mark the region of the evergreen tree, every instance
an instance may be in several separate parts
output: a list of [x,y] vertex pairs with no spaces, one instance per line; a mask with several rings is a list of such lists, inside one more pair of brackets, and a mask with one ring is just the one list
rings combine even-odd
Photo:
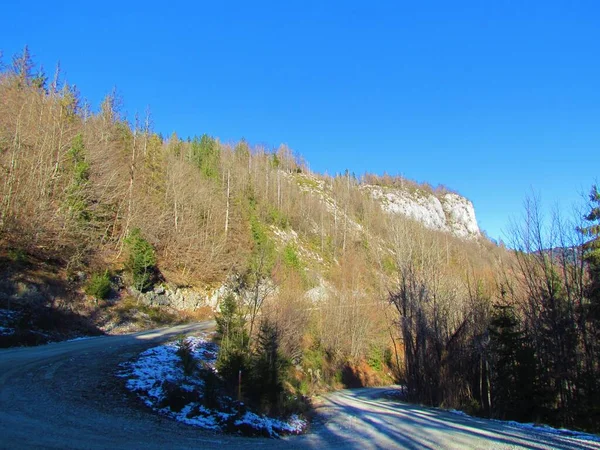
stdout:
[[244,378],[246,377],[249,364],[249,357],[247,349],[249,339],[245,328],[246,322],[242,312],[239,308],[238,301],[234,295],[230,293],[220,302],[220,313],[216,316],[217,328],[217,333],[220,340],[220,346],[216,366],[218,371],[232,391],[237,386],[239,373],[241,371]]
[[592,188],[589,196],[591,204],[591,209],[584,219],[590,223],[587,227],[580,228],[580,232],[589,239],[585,245],[585,249],[584,257],[587,263],[590,277],[590,282],[588,287],[587,294],[591,304],[591,315],[595,321],[600,321],[600,192],[596,184]]
[[86,193],[89,182],[90,170],[90,166],[86,159],[84,142],[82,134],[78,134],[73,140],[72,146],[68,152],[68,162],[72,176],[71,182],[67,190],[67,195],[66,202],[69,212],[71,218],[81,221],[89,221],[90,217],[88,206],[87,193]]
[[47,81],[48,79],[43,68],[44,67],[40,67],[36,75],[32,78],[31,82],[32,86],[36,88],[45,92],[46,90]]
[[153,283],[153,279],[156,271],[156,257],[154,249],[150,243],[143,237],[140,228],[134,228],[129,234],[125,241],[128,248],[128,259],[126,265],[132,274],[133,284],[136,289],[143,291],[151,287]]
[[589,332],[587,339],[586,357],[587,361],[585,377],[585,394],[582,399],[582,406],[580,414],[583,420],[596,427],[600,420],[600,368],[597,363],[600,359],[600,234],[600,192],[597,185],[593,185],[589,195],[590,205],[590,211],[584,218],[590,225],[583,227],[578,230],[587,240],[583,247],[583,256],[588,274],[588,281],[585,291],[588,309],[580,312],[584,317],[585,323],[588,327],[585,331]]
[[283,380],[286,378],[284,372],[287,366],[286,362],[279,350],[280,338],[279,330],[275,324],[267,320],[263,320],[260,325],[256,343],[256,347],[252,363],[252,381],[253,389],[252,393],[255,401],[260,404],[263,409],[269,412],[277,411],[281,404],[281,396],[283,392]]
[[492,408],[495,416],[502,418],[512,418],[520,420],[531,420],[535,414],[536,403],[537,399],[535,378],[536,366],[534,353],[525,333],[522,329],[513,307],[508,305],[495,305],[489,328],[490,346],[493,361],[492,374]]
[[204,133],[201,138],[195,137],[191,143],[191,152],[190,159],[198,166],[202,173],[206,178],[215,179],[218,177],[219,171],[220,151],[219,146],[216,140]]

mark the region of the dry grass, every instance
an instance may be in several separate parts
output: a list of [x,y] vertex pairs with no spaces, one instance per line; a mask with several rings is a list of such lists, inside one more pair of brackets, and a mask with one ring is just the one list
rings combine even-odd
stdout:
[[204,306],[192,311],[178,311],[179,316],[183,322],[197,322],[214,319],[214,311],[208,306]]

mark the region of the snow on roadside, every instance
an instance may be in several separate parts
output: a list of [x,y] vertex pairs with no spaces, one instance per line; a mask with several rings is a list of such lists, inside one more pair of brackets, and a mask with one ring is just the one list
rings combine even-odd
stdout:
[[545,424],[523,423],[512,421],[506,421],[494,420],[494,421],[503,423],[509,426],[521,429],[537,432],[541,432],[556,435],[571,437],[578,439],[591,441],[600,442],[600,436],[574,430],[570,430],[563,428],[554,428]]
[[0,335],[6,336],[11,335],[15,333],[15,328],[10,325],[14,325],[14,322],[18,319],[19,315],[16,311],[13,311],[5,309],[0,309]]
[[[600,436],[579,431],[565,429],[563,428],[554,428],[544,424],[524,423],[513,421],[506,421],[495,419],[489,419],[493,422],[499,423],[508,426],[524,430],[531,431],[538,433],[544,433],[569,437],[589,441],[600,442]],[[453,409],[448,410],[448,412],[465,417],[472,417],[462,411]]]
[[[218,400],[221,406],[218,410],[207,408],[204,404],[204,394],[205,381],[197,375],[186,376],[178,353],[180,342],[171,342],[166,344],[146,350],[134,361],[122,364],[122,371],[116,375],[127,378],[126,387],[137,394],[140,399],[153,410],[187,424],[215,431],[242,431],[246,434],[277,437],[281,434],[301,434],[308,425],[305,420],[293,414],[287,421],[259,415],[247,410],[243,405],[236,405],[229,397],[223,397]],[[215,366],[218,350],[217,345],[209,340],[209,334],[203,334],[199,336],[185,338],[186,344],[190,347],[193,358],[203,368],[216,374]],[[172,403],[172,396],[177,398],[177,404]]]
[[0,335],[10,335],[14,334],[15,331],[14,328],[4,327],[5,326],[0,326]]
[[0,308],[0,320],[11,319],[9,320],[14,320],[19,317],[19,313],[16,311]]

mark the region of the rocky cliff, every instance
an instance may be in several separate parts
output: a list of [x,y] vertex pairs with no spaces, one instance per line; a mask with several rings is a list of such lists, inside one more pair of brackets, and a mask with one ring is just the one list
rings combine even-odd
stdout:
[[367,185],[365,187],[375,199],[380,200],[384,211],[393,214],[402,214],[420,222],[428,228],[451,233],[462,238],[476,238],[480,236],[480,232],[477,222],[474,208],[471,201],[455,193],[433,193],[420,188],[402,189]]

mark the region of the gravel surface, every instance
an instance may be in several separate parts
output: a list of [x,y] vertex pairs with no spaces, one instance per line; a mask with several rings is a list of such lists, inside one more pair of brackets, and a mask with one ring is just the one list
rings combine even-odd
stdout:
[[389,387],[340,391],[321,398],[317,403],[317,414],[310,433],[302,436],[290,436],[280,440],[219,435],[198,429],[155,414],[124,389],[124,381],[115,376],[119,364],[132,358],[145,349],[183,333],[209,330],[214,327],[213,321],[121,336],[106,336],[29,348],[0,350],[0,448],[112,449],[217,448],[342,448],[359,449],[382,448],[429,449],[487,448],[564,449],[600,449],[600,443],[576,437],[518,428],[508,424],[463,416],[440,410],[424,408],[395,401]]

